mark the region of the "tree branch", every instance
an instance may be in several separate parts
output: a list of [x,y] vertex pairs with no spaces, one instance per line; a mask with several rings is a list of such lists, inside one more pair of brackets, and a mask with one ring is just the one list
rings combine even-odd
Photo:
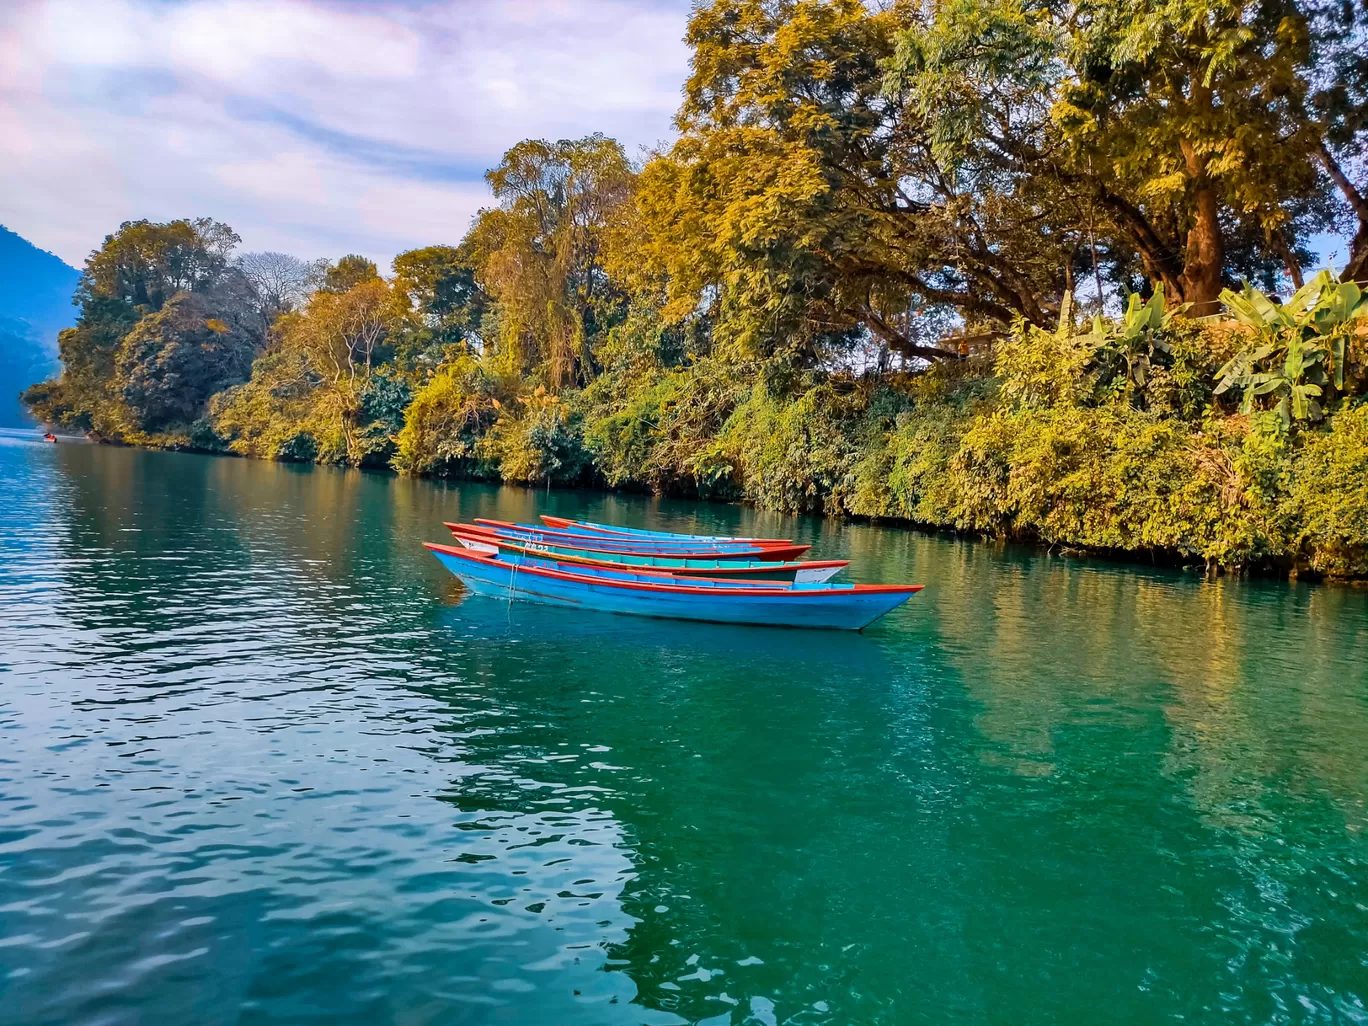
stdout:
[[886,322],[882,316],[865,302],[858,305],[859,318],[869,327],[870,331],[902,355],[930,360],[963,359],[962,355],[957,352],[913,342]]

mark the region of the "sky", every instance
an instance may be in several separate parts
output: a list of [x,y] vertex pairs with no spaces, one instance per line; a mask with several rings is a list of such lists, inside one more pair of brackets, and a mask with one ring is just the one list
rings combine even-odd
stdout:
[[459,241],[477,210],[491,201],[482,173],[521,138],[576,138],[599,130],[620,140],[633,157],[670,139],[690,56],[682,41],[690,0],[29,0],[0,0],[0,223],[76,266],[124,220],[209,216],[227,222],[243,237],[242,250],[281,250],[306,259],[362,252],[386,269],[394,254],[418,246]]

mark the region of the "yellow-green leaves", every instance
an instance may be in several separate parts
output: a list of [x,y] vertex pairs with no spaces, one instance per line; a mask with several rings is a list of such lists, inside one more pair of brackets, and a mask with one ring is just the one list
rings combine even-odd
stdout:
[[482,211],[466,240],[477,284],[497,305],[493,355],[504,369],[522,374],[543,370],[557,387],[591,379],[596,371],[592,348],[608,325],[621,314],[622,292],[606,273],[608,242],[631,196],[636,177],[620,145],[598,133],[577,141],[526,140],[512,147],[486,176],[501,206]]
[[1052,236],[1088,240],[1089,252],[1135,266],[1150,280],[1165,283],[1173,299],[1191,303],[1194,316],[1212,313],[1229,263],[1296,273],[1297,245],[1321,216],[1313,202],[1324,190],[1315,156],[1318,127],[1303,115],[1311,81],[1319,75],[1307,46],[1306,16],[1293,5],[1250,0],[1087,0],[1062,7],[1039,0],[946,0],[909,15],[885,68],[884,93],[903,100],[907,128],[923,130],[931,153],[943,170],[965,181],[976,224],[987,223],[996,193],[1033,206],[1040,225],[1050,224]]
[[1358,284],[1341,281],[1324,269],[1283,304],[1246,284],[1239,294],[1226,289],[1221,298],[1235,319],[1253,331],[1254,342],[1219,370],[1216,395],[1238,390],[1242,395],[1241,409],[1247,413],[1270,401],[1284,422],[1321,420],[1326,402],[1333,402],[1349,383],[1363,378],[1368,305]]

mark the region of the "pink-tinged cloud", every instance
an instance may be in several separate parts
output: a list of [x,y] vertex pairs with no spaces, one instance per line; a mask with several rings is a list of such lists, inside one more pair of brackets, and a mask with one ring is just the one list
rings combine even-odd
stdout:
[[7,154],[0,164],[0,222],[76,264],[123,219],[209,215],[231,223],[250,249],[280,249],[308,257],[361,251],[383,262],[407,247],[460,239],[476,210],[490,200],[480,174],[509,146],[525,137],[568,138],[603,130],[635,152],[668,139],[689,57],[682,40],[689,0],[454,0],[444,3],[324,3],[305,0],[12,0],[0,5],[0,134]]

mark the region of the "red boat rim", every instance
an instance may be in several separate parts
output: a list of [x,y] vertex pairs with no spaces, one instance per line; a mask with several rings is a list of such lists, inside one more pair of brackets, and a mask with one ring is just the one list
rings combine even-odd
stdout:
[[[553,534],[565,534],[580,538],[606,540],[601,537],[604,532],[587,532],[548,527],[522,526],[515,523],[484,518],[475,518],[473,522],[478,525],[489,525],[495,529]],[[758,548],[764,549],[793,547],[798,544],[786,539],[758,539],[718,540],[700,539],[700,544],[709,545],[730,545],[735,547]],[[650,539],[626,534],[622,539],[628,541],[639,540],[644,542]],[[686,539],[676,539],[675,544],[686,544]],[[615,541],[617,536],[609,535]]]

